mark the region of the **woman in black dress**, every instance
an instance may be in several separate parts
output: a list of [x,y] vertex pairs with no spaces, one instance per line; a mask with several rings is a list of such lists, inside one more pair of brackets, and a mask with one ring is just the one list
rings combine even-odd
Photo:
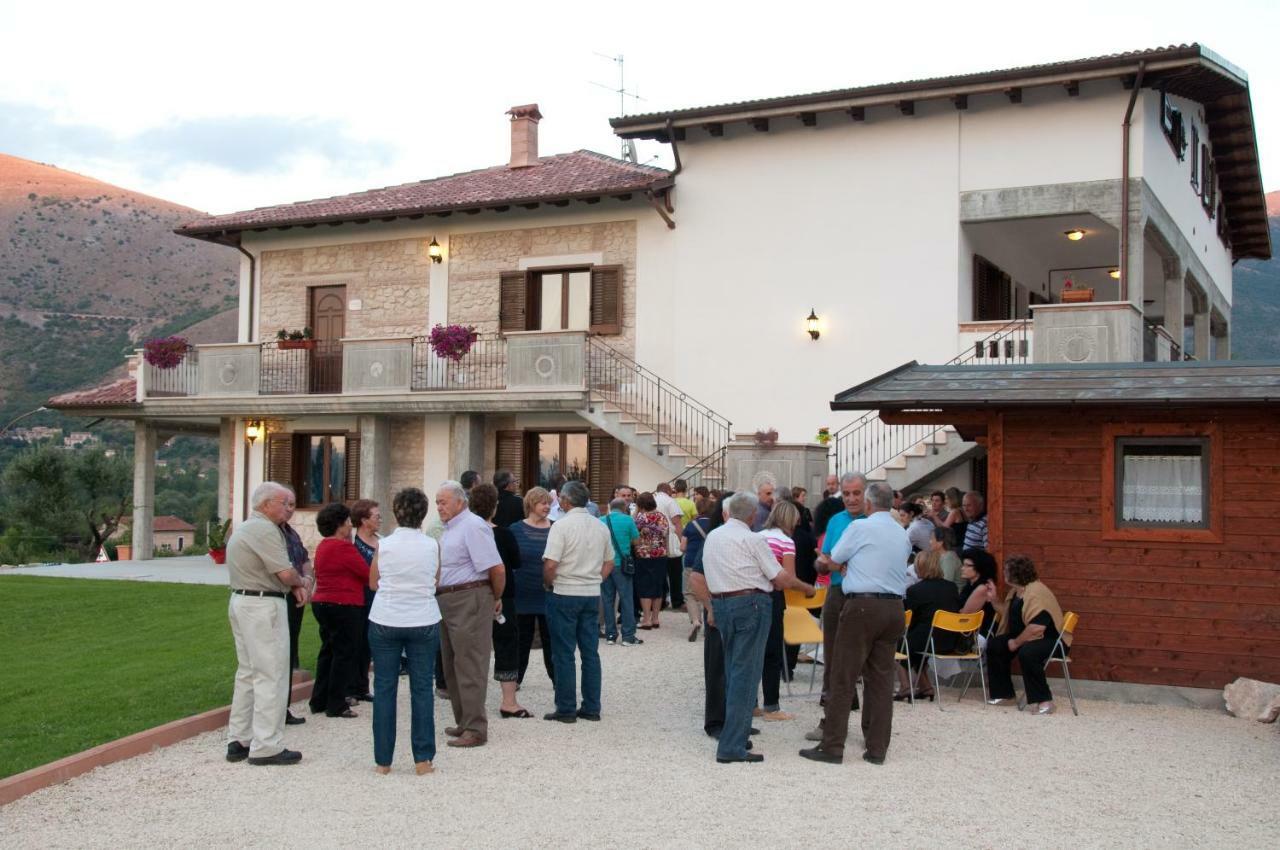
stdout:
[[[959,610],[959,597],[955,584],[943,577],[940,565],[940,553],[935,551],[918,552],[914,566],[920,581],[907,588],[904,607],[912,612],[911,626],[907,631],[907,640],[912,671],[928,690],[916,690],[916,697],[933,700],[934,693],[924,674],[924,660],[935,611],[941,610],[955,613]],[[952,652],[955,645],[955,633],[938,630],[934,634],[934,649],[939,654]],[[899,692],[895,699],[905,700],[910,698],[910,683],[905,661],[899,671]]]
[[501,619],[495,618],[492,634],[494,657],[494,679],[499,683],[502,695],[499,714],[504,718],[529,718],[533,715],[518,703],[517,696],[520,660],[520,643],[515,602],[515,571],[521,568],[521,553],[515,537],[509,529],[497,526],[492,522],[500,499],[497,488],[489,484],[477,484],[469,493],[469,510],[488,522],[493,532],[497,550],[504,565],[506,577],[502,599]]
[[979,632],[985,637],[990,634],[994,622],[995,612],[994,604],[997,599],[997,589],[995,583],[997,566],[993,556],[985,550],[977,549],[966,549],[961,555],[961,576],[965,581],[965,585],[960,591],[960,612],[965,614],[981,612],[985,615]]

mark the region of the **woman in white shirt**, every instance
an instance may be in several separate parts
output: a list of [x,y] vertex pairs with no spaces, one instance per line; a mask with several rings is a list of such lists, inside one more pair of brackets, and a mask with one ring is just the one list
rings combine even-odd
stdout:
[[440,544],[423,532],[421,527],[431,502],[418,488],[406,488],[395,495],[392,505],[398,528],[382,539],[370,569],[370,587],[377,592],[369,615],[369,643],[374,669],[373,737],[376,772],[389,774],[396,740],[396,708],[401,655],[407,658],[411,709],[410,738],[417,774],[432,773],[435,745],[433,681],[441,618],[435,595],[440,569]]

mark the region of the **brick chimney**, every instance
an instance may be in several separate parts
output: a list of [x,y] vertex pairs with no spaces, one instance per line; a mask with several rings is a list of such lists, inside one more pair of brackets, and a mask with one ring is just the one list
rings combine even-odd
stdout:
[[538,123],[542,117],[536,103],[512,107],[507,113],[511,118],[511,151],[509,168],[520,168],[536,165],[538,160]]

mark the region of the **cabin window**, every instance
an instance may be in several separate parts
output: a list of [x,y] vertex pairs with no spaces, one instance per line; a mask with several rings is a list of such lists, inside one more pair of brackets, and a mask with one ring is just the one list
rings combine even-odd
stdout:
[[1208,438],[1135,438],[1120,437],[1115,444],[1116,528],[1201,529],[1209,527]]

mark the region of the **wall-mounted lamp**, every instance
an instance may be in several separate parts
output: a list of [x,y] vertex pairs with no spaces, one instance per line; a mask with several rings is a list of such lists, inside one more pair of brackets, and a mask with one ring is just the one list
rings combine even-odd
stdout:
[[1113,279],[1119,280],[1121,275],[1119,268],[1113,268],[1108,271],[1109,276]]
[[262,435],[262,425],[260,421],[251,420],[246,422],[245,431],[245,437],[251,445]]
[[819,318],[816,314],[815,310],[811,308],[811,311],[806,320],[806,329],[814,342],[820,338],[819,322]]
[[1086,231],[1076,228],[1064,232],[1064,236],[1071,241],[1080,241],[1086,235]]
[[438,264],[442,262],[443,256],[443,251],[441,247],[434,237],[433,238],[428,246],[427,252],[432,262]]

